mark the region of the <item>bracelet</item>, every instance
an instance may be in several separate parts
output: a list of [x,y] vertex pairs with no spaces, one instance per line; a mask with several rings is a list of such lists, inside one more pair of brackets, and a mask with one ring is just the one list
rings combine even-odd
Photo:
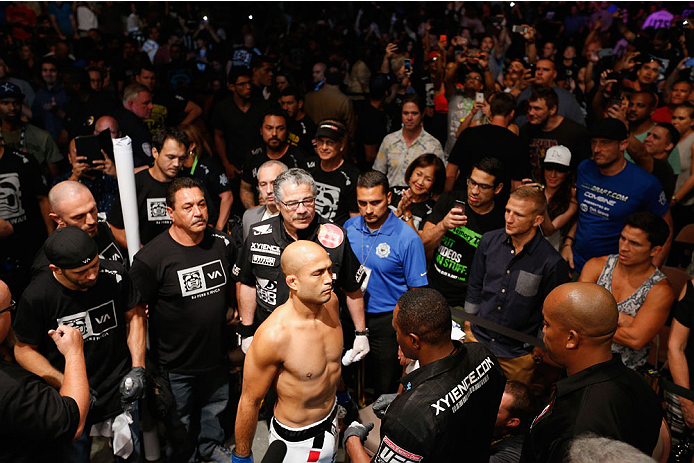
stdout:
[[567,239],[570,240],[575,243],[575,238],[570,236],[566,236],[565,239],[566,241]]
[[367,328],[366,327],[364,331],[355,330],[355,336],[364,336],[368,337],[369,335],[369,329]]

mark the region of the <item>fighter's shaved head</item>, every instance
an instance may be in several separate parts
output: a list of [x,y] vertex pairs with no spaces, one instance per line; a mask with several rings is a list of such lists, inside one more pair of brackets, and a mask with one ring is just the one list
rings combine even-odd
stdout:
[[324,248],[313,242],[304,240],[300,240],[290,244],[283,252],[281,258],[281,266],[282,270],[285,275],[296,274],[299,268],[319,257],[327,256],[327,253]]
[[586,338],[592,338],[599,343],[610,341],[617,328],[618,319],[619,315],[616,302],[611,293],[604,288],[594,283],[577,282],[564,284],[554,289],[545,300],[544,310],[562,325],[566,330],[574,330]]
[[66,180],[57,184],[49,191],[48,198],[51,209],[58,215],[62,215],[61,205],[65,203],[66,200],[72,198],[86,194],[93,200],[93,196],[87,187],[81,183],[76,181]]

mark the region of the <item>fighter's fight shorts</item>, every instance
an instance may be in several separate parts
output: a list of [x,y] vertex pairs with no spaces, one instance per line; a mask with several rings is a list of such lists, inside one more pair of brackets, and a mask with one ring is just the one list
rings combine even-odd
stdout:
[[336,400],[330,414],[322,420],[314,424],[299,428],[291,428],[280,423],[273,417],[271,421],[269,443],[279,439],[287,444],[287,452],[283,462],[288,463],[310,462],[329,463],[335,463],[338,444],[337,402]]

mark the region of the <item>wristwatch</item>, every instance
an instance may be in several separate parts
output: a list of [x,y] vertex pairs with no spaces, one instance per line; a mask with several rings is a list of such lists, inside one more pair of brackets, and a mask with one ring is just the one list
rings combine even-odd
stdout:
[[367,328],[366,327],[364,331],[355,330],[355,336],[364,336],[368,337],[369,335],[369,329]]
[[401,219],[405,222],[409,222],[412,218],[413,217],[412,215],[406,216],[403,214],[401,217]]

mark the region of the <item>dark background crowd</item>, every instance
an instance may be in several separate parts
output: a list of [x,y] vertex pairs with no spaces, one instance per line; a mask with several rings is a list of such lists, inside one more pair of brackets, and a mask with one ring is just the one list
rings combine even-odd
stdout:
[[[398,297],[409,288],[428,285],[440,291],[449,303],[529,336],[539,335],[543,297],[569,279],[595,282],[611,291],[622,314],[613,347],[631,369],[658,368],[658,352],[648,359],[650,342],[658,336],[664,361],[669,329],[670,367],[675,384],[690,388],[692,286],[685,272],[691,268],[694,208],[694,5],[681,2],[0,2],[0,249],[0,275],[18,301],[36,269],[35,255],[54,228],[84,221],[56,208],[60,198],[47,192],[65,179],[84,183],[94,198],[102,232],[86,230],[92,238],[108,235],[114,244],[107,258],[127,264],[125,233],[112,148],[100,141],[93,161],[95,134],[131,137],[138,195],[163,188],[181,175],[195,178],[204,186],[210,210],[209,225],[232,235],[237,252],[253,244],[248,227],[279,213],[306,209],[344,228],[358,261],[365,266],[364,242],[353,239],[353,217],[371,217],[356,189],[382,186],[394,215],[416,232],[423,256],[406,262],[427,282],[401,277]],[[537,395],[549,394],[548,385],[561,374],[553,362],[538,374],[545,353],[518,341],[500,346],[488,331],[468,324],[460,329],[487,346],[498,358],[514,360],[515,374],[503,367],[508,378],[531,386]],[[319,187],[313,201],[283,204],[272,181],[288,167],[306,169]],[[490,267],[512,265],[493,253],[513,241],[519,254],[525,247],[544,251],[513,277],[517,299],[491,298],[489,291],[506,292],[507,284]],[[670,395],[668,420],[676,441],[687,442],[694,427],[694,401]],[[168,227],[165,203],[138,212],[143,245]],[[532,413],[527,390],[513,382],[526,401],[512,410],[522,417],[524,432]],[[495,315],[505,304],[529,307],[527,320]],[[368,185],[359,174],[380,170],[387,180]],[[365,295],[366,329],[372,315],[383,309]],[[393,387],[368,377],[375,398]],[[496,438],[516,433],[515,426],[497,422]],[[531,222],[512,203],[533,203]],[[347,370],[348,388],[355,394],[356,372]],[[512,440],[511,461],[520,455],[521,440]],[[271,176],[268,161],[282,161]],[[376,273],[372,281],[394,288]],[[513,193],[524,186],[541,192]],[[506,236],[489,234],[505,226]],[[375,249],[387,257],[391,247]],[[400,367],[410,363],[400,352]],[[109,247],[98,241],[100,253]]]

